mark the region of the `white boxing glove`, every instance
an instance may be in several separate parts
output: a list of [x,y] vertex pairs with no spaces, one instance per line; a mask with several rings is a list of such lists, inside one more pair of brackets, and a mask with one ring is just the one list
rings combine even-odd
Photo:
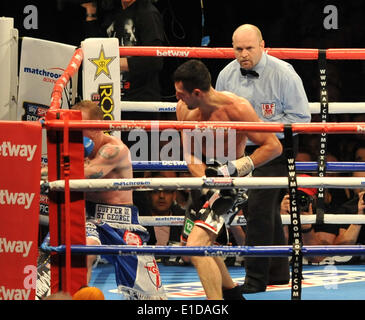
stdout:
[[240,177],[248,175],[248,174],[254,170],[254,164],[252,160],[249,156],[245,156],[236,160],[230,161],[231,167],[232,165],[237,172],[237,176],[241,176]]

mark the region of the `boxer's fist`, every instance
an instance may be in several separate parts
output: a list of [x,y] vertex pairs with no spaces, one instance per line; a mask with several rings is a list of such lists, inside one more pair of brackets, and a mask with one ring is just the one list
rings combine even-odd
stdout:
[[237,170],[233,163],[229,161],[225,164],[223,164],[217,160],[214,160],[212,164],[206,167],[205,174],[208,177],[235,177],[238,175]]
[[84,152],[84,156],[85,158],[89,156],[93,150],[94,148],[94,141],[89,138],[84,136],[83,138]]

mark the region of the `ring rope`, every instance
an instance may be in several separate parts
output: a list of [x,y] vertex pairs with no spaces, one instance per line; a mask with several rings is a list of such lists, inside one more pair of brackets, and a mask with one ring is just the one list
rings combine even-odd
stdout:
[[[184,161],[165,160],[167,161],[133,161],[132,166],[134,171],[160,171],[167,170],[176,171],[188,171],[187,163]],[[336,172],[339,171],[365,171],[365,162],[338,162],[326,162],[326,171]],[[318,162],[311,162],[299,161],[295,163],[297,171],[316,171],[318,168]]]
[[[138,47],[128,46],[124,47],[119,47],[120,56],[143,56],[162,57],[189,58],[212,58],[231,59],[235,58],[233,47],[227,48],[190,47],[161,47],[139,46]],[[280,59],[317,60],[319,56],[319,49],[284,48],[265,48],[266,53]],[[365,49],[344,49],[340,48],[338,49],[325,49],[325,58],[331,60],[365,60]]]
[[74,53],[68,65],[62,75],[58,79],[55,84],[51,96],[51,101],[49,110],[55,110],[60,109],[63,91],[69,81],[71,77],[77,73],[79,68],[80,67],[84,56],[81,48],[78,48]]
[[[177,190],[206,188],[225,189],[237,188],[254,189],[288,188],[288,179],[285,177],[218,177],[211,178],[189,177],[184,178],[143,178],[121,179],[70,179],[69,187],[71,191],[86,192],[107,191],[126,190],[149,191],[158,189]],[[297,177],[297,186],[307,188],[344,188],[346,187],[350,189],[363,188],[365,183],[365,177]],[[57,180],[40,184],[52,191],[64,191],[65,187],[65,180]]]
[[[139,223],[143,226],[168,226],[172,227],[177,226],[183,226],[185,217],[183,216],[138,216]],[[324,214],[324,224],[365,224],[365,216],[356,214]],[[317,217],[314,213],[313,215],[301,215],[301,224],[317,224]],[[246,226],[246,221],[244,216],[235,216],[230,226]],[[290,215],[281,215],[282,223],[284,225],[289,225],[291,221]],[[49,220],[48,216],[40,215],[40,224],[47,226],[49,224]]]
[[[126,120],[118,121],[112,120],[108,121],[98,120],[68,120],[69,130],[80,130],[84,129],[97,130],[120,131],[129,131],[133,129],[154,130],[163,130],[167,129],[184,130],[206,129],[215,130],[219,129],[228,130],[264,132],[284,132],[284,129],[288,124],[272,122],[256,123],[258,122],[220,121],[174,121]],[[365,122],[343,122],[341,123],[290,123],[293,133],[306,133],[311,134],[318,133],[341,134],[365,134]],[[64,120],[45,120],[42,125],[48,130],[64,130]]]
[[[139,216],[139,221],[141,225],[146,226],[180,226],[184,225],[184,216]],[[324,214],[324,223],[329,224],[365,224],[365,215],[351,214]],[[314,214],[312,215],[301,215],[301,224],[316,224],[316,215]],[[244,216],[235,216],[230,226],[246,226],[246,221]],[[290,215],[281,215],[282,223],[284,225],[289,225],[291,222]]]
[[[71,252],[78,254],[102,254],[107,255],[111,254],[120,255],[147,255],[152,254],[165,256],[169,255],[188,256],[259,256],[263,257],[286,256],[291,255],[293,250],[293,246],[218,246],[155,246],[147,245],[143,246],[121,245],[71,245]],[[365,245],[340,245],[316,246],[312,246],[303,246],[301,249],[304,256],[327,256],[350,255],[365,255]],[[62,255],[65,251],[65,245],[55,246],[42,245],[42,250],[56,252]]]
[[[120,101],[121,112],[130,112],[176,112],[176,108],[177,102],[171,102],[137,101]],[[365,102],[328,102],[328,113],[334,114],[351,113],[365,113]],[[310,112],[313,114],[320,114],[320,104],[318,101],[309,103]]]

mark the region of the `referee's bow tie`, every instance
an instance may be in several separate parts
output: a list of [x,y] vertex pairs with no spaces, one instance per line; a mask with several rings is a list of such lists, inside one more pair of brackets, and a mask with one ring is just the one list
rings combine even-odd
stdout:
[[240,67],[240,71],[243,76],[252,75],[254,77],[259,77],[259,75],[256,71],[252,70],[248,70],[241,68]]

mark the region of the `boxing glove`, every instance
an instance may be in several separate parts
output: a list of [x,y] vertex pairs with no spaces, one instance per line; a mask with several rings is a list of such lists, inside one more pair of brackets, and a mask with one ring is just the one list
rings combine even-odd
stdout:
[[207,167],[205,172],[207,176],[211,177],[214,176],[218,177],[220,176],[227,177],[231,177],[244,176],[250,173],[254,169],[254,165],[251,158],[249,156],[245,156],[236,160],[228,161],[225,165],[216,160],[214,160],[212,165]]
[[[204,198],[205,196],[206,201],[203,207],[204,211],[209,209],[213,211],[213,214],[219,216],[227,213],[232,208],[236,195],[236,191],[233,187],[232,189],[221,189],[223,190],[215,189],[203,189],[202,192]],[[212,165],[207,167],[205,171],[206,176],[209,177],[230,176],[230,168],[227,164],[223,165],[218,161],[214,160]],[[231,170],[232,174],[235,174],[234,170]]]
[[84,156],[85,158],[89,156],[92,152],[94,148],[94,144],[93,140],[85,136],[83,138],[84,152]]
[[[204,189],[203,193],[207,199],[207,203],[204,208],[210,207],[216,215],[226,214],[229,212],[233,212],[237,213],[240,206],[247,201],[246,189],[238,189],[232,188],[230,189],[224,189],[220,190],[214,189]],[[225,165],[216,160],[213,160],[211,165],[206,168],[205,173],[207,177],[217,177],[221,176],[226,177],[233,177],[249,175],[254,168],[254,165],[250,157],[246,156],[233,161],[228,161]]]

